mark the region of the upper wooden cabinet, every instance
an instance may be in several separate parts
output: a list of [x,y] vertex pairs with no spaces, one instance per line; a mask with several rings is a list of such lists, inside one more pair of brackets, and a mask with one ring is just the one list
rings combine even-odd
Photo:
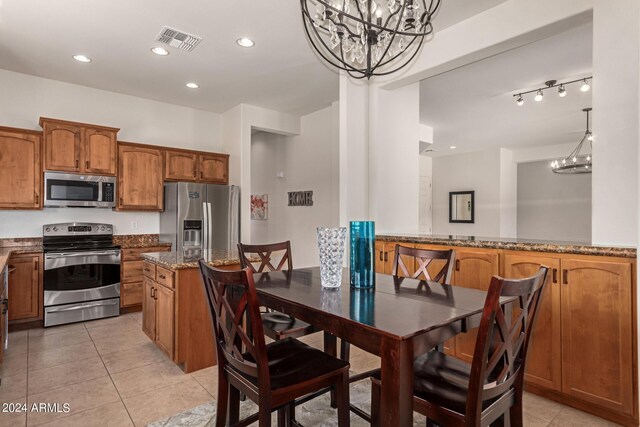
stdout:
[[229,155],[221,154],[199,154],[198,159],[199,181],[209,183],[228,184],[229,159]]
[[166,180],[185,181],[196,181],[198,169],[198,155],[193,152],[167,150],[165,153],[165,173],[164,177]]
[[41,195],[42,168],[41,157],[42,145],[40,132],[31,131],[19,129],[0,127],[0,183],[0,208],[11,209],[42,209]]
[[163,165],[164,155],[163,151],[147,146],[118,142],[118,167],[117,210],[152,210],[159,211],[163,209]]
[[40,124],[43,129],[44,139],[44,170],[110,175],[116,175],[117,133],[120,129],[101,126],[50,119],[40,117]]

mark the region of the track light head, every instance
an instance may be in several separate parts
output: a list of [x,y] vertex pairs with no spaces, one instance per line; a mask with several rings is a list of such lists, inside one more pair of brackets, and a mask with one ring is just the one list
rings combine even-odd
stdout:
[[582,84],[580,88],[580,89],[582,92],[586,92],[590,90],[590,86],[586,78],[584,80],[583,78]]
[[537,102],[541,102],[543,99],[543,94],[542,90],[538,90],[534,98],[535,101]]
[[563,84],[561,84],[558,90],[558,92],[559,96],[563,98],[564,97],[567,95],[566,90]]
[[524,104],[524,100],[521,94],[519,94],[516,99],[516,102],[518,106],[522,106]]

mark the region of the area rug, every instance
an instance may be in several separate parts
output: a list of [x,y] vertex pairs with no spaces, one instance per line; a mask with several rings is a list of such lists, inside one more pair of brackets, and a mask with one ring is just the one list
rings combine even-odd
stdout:
[[[324,394],[296,408],[296,420],[305,427],[332,427],[337,426],[337,411],[330,407],[330,401],[329,394]],[[148,424],[147,427],[209,427],[215,425],[216,407],[215,400],[189,410],[167,418]],[[350,402],[370,413],[370,381],[367,379],[350,385]],[[256,412],[258,408],[252,401],[241,402],[241,419]],[[369,425],[366,421],[352,413],[351,418],[351,425],[357,427],[365,427]],[[414,427],[425,426],[425,417],[414,413]],[[276,418],[275,413],[272,417],[272,425],[276,426]],[[258,426],[257,422],[251,426]]]

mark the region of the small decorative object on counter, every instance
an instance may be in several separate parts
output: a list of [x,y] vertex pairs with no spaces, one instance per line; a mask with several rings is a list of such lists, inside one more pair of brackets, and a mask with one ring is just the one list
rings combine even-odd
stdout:
[[375,223],[372,221],[350,221],[350,283],[352,287],[361,288],[371,288],[375,286]]
[[371,288],[352,288],[350,290],[350,305],[349,310],[350,318],[358,322],[372,326],[375,326],[375,289]]
[[346,227],[338,227],[334,228],[326,227],[317,227],[317,234],[320,262],[321,284],[325,287],[339,287],[341,283],[343,258],[346,235]]

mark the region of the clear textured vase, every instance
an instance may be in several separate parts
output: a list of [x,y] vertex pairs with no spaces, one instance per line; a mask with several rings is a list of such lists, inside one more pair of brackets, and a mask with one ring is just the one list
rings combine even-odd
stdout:
[[373,288],[375,285],[375,223],[372,221],[350,221],[350,283],[352,287],[361,288]]
[[326,227],[317,227],[317,235],[320,263],[321,282],[322,286],[331,288],[340,287],[342,276],[342,266],[345,243],[347,231],[345,227],[338,227],[334,228]]

